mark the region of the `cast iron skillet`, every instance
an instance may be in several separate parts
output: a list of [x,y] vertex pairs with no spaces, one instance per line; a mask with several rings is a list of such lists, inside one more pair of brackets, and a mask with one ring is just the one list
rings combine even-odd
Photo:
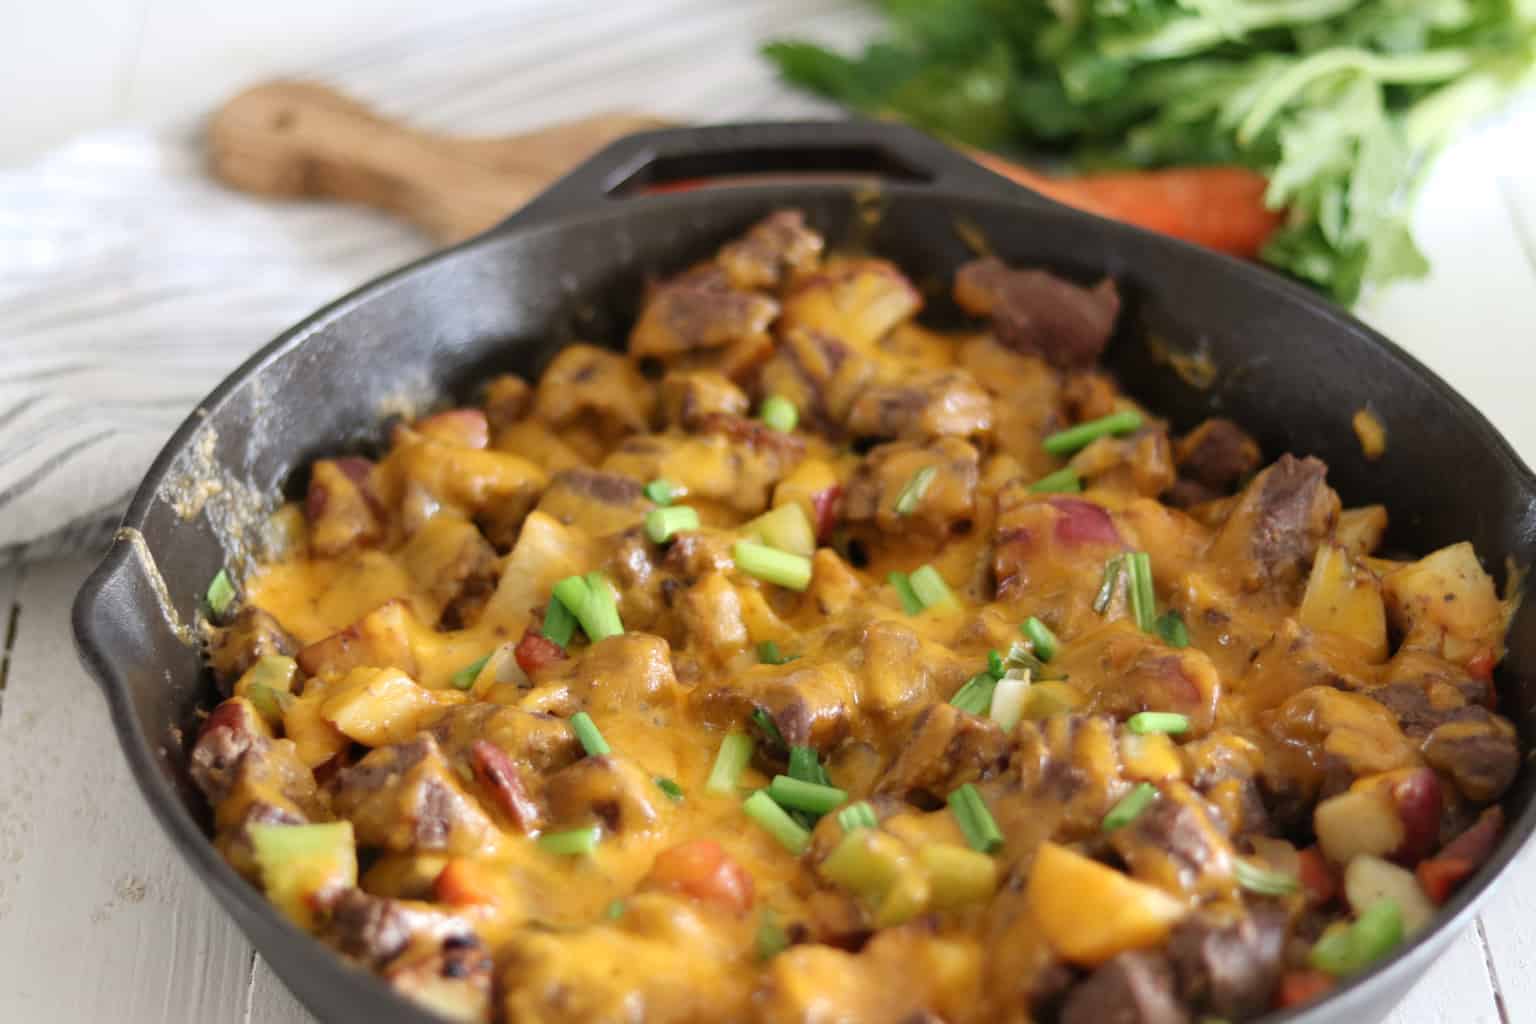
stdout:
[[[1043,266],[1088,281],[1109,273],[1119,280],[1127,305],[1107,360],[1129,392],[1183,428],[1216,411],[1235,417],[1257,436],[1270,458],[1286,450],[1321,455],[1346,504],[1382,500],[1393,512],[1388,547],[1420,552],[1469,538],[1495,573],[1536,560],[1536,479],[1482,416],[1419,363],[1323,299],[1262,269],[1059,206],[998,178],[914,130],[876,123],[804,123],[712,127],[637,135],[612,145],[488,233],[368,284],[292,328],[248,361],[205,400],[163,449],[127,511],[123,531],[76,599],[74,627],[81,658],[103,687],[130,769],[174,844],[296,995],[320,1018],[422,1023],[432,1019],[288,924],[220,859],[201,828],[202,802],[184,782],[184,739],[212,692],[191,632],[207,582],[224,564],[245,565],[255,525],[279,493],[299,493],[301,467],[321,454],[376,445],[387,412],[471,396],[474,383],[499,370],[535,374],[561,344],[576,337],[620,345],[646,276],[681,269],[774,208],[796,205],[828,236],[895,260],[929,293],[933,316],[953,315],[943,288],[980,239],[1009,264]],[[1435,927],[1321,1004],[1273,1020],[1361,1024],[1382,1019],[1460,929],[1536,827],[1536,794],[1526,770],[1507,799],[1511,827],[1491,862],[1442,912]],[[1528,603],[1517,616],[1499,681],[1502,703],[1528,745],[1536,739],[1536,618]],[[632,194],[657,181],[766,172],[852,172],[856,178],[783,181],[641,197]],[[1353,412],[1366,405],[1385,423],[1390,443],[1380,460],[1365,460],[1349,424]],[[1178,373],[1167,353],[1201,356],[1215,373]]]

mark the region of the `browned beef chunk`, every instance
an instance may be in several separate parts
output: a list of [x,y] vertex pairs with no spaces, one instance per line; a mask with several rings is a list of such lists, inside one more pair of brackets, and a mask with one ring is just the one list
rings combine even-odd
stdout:
[[440,943],[427,943],[420,949],[411,949],[395,959],[384,972],[385,980],[400,993],[451,1021],[477,1024],[491,1020],[494,960],[476,936],[461,937],[451,934]]
[[905,798],[918,794],[942,800],[954,789],[962,784],[988,778],[1002,769],[1008,756],[1008,739],[996,723],[961,710],[947,703],[935,703],[921,712],[913,724],[909,737],[877,785],[877,792],[895,794]]
[[1213,543],[1212,556],[1237,567],[1241,584],[1252,590],[1268,584],[1296,584],[1302,580],[1319,543],[1328,535],[1339,517],[1340,503],[1337,494],[1325,484],[1327,466],[1315,457],[1297,459],[1287,453],[1257,476],[1242,493]]
[[249,702],[241,698],[233,698],[220,704],[205,721],[189,758],[189,774],[212,806],[216,805],[228,795],[234,785],[236,774],[243,759],[253,751],[260,753],[270,744],[270,734],[265,724]]
[[734,287],[726,271],[715,264],[702,264],[652,289],[628,340],[632,356],[666,358],[695,350],[720,348],[750,338],[764,336],[780,305],[768,296]]
[[652,389],[638,370],[620,354],[590,345],[578,344],[561,349],[539,379],[534,401],[534,414],[553,428],[572,427],[592,429],[609,444],[626,435],[647,430],[654,399]]
[[808,425],[829,433],[840,428],[853,402],[861,392],[872,369],[869,359],[849,359],[851,351],[845,342],[825,331],[805,328],[783,330],[775,352],[763,367],[760,384],[765,393],[779,394],[793,402]]
[[1188,767],[1190,782],[1219,815],[1225,830],[1232,835],[1264,831],[1268,822],[1258,780],[1259,770],[1263,764],[1263,756],[1257,745],[1236,733],[1218,728],[1206,736],[1180,745],[1179,752]]
[[[976,490],[979,473],[979,454],[975,448],[959,438],[947,437],[924,446],[906,440],[880,445],[865,455],[844,493],[843,518],[850,523],[869,523],[890,534],[916,533],[940,538],[967,529],[974,520]],[[897,500],[920,471],[930,479],[911,509],[897,510]]]
[[292,656],[298,648],[297,642],[272,615],[253,605],[245,605],[227,626],[215,628],[207,647],[208,660],[221,690],[228,695],[237,680],[260,658],[272,655]]
[[923,440],[946,436],[966,438],[990,433],[993,422],[992,398],[967,371],[950,369],[920,372],[904,380],[877,385],[861,392],[848,414],[847,427],[852,435],[867,438]]
[[1268,1008],[1281,975],[1289,918],[1283,909],[1274,905],[1262,905],[1235,921],[1221,921],[1204,916],[1191,917],[1177,925],[1167,945],[1183,998],[1200,1012],[1238,1021],[1259,1015]]
[[530,795],[516,763],[498,747],[486,740],[475,740],[470,747],[470,762],[475,778],[488,793],[492,804],[519,830],[527,832],[537,828],[542,820],[542,808]]
[[1161,500],[1166,504],[1175,508],[1188,509],[1222,498],[1221,492],[1190,479],[1179,478],[1161,496]]
[[341,771],[334,781],[333,807],[338,815],[352,819],[359,843],[401,852],[473,853],[493,838],[497,828],[476,800],[466,792],[432,736],[424,733],[408,743],[376,748],[355,765]]
[[1133,876],[1171,891],[1207,898],[1231,894],[1234,853],[1220,823],[1197,792],[1181,782],[1164,783],[1159,798],[1131,824],[1110,833],[1111,844],[1130,867]]
[[626,475],[583,468],[569,468],[557,473],[540,499],[536,509],[565,524],[579,526],[593,536],[604,536],[620,532],[641,522],[652,505],[644,496],[641,485]]
[[1179,440],[1174,449],[1180,476],[1194,481],[1218,493],[1228,491],[1260,466],[1262,456],[1257,443],[1230,419],[1215,417],[1206,420]]
[[440,943],[451,939],[464,943],[474,942],[474,933],[465,921],[426,904],[374,896],[355,887],[339,893],[331,903],[322,936],[344,954],[374,969],[382,968],[416,942],[434,941]]
[[805,225],[803,212],[797,210],[781,210],[771,214],[748,231],[744,237],[721,248],[716,259],[735,287],[773,289],[788,281],[812,272],[818,267],[824,244],[822,237]]
[[660,794],[651,778],[632,761],[613,755],[585,758],[551,776],[546,791],[552,821],[562,825],[601,823],[608,832],[617,833],[645,828],[656,821],[659,816],[657,798]]
[[1450,778],[1460,792],[1469,799],[1481,803],[1498,799],[1514,780],[1522,760],[1514,727],[1505,719],[1478,705],[1469,705],[1458,713],[1456,718],[1435,728],[1424,741],[1422,751],[1429,764]]
[[1009,766],[1017,772],[1026,793],[1042,797],[1044,803],[1058,805],[1061,810],[1060,839],[1065,842],[1100,835],[1102,819],[1109,809],[1132,788],[1124,776],[1119,754],[1121,730],[1116,720],[1106,715],[1061,714],[1040,721],[1024,720],[1016,730],[1017,747]]
[[1020,352],[1038,355],[1057,367],[1069,369],[1088,366],[1097,359],[1110,338],[1121,304],[1115,281],[1107,278],[1090,289],[1039,270],[1012,270],[994,258],[986,258],[963,265],[956,274],[954,293],[957,303],[970,314],[989,317],[999,341]]
[[415,582],[424,589],[433,606],[439,610],[438,620],[445,629],[461,629],[473,624],[495,588],[498,580],[496,552],[473,523],[451,516],[435,516],[422,525],[400,551],[405,568]]
[[1099,967],[1084,981],[1071,990],[1064,1004],[1060,1020],[1061,1024],[1188,1024],[1191,1017],[1174,992],[1175,977],[1166,957],[1159,953],[1135,951],[1121,954]]
[[709,370],[674,370],[666,374],[660,385],[662,415],[664,424],[686,430],[696,429],[707,414],[742,416],[750,410],[746,394],[723,374]]
[[443,752],[455,765],[470,763],[473,747],[478,740],[489,740],[519,764],[536,773],[547,773],[571,763],[580,756],[580,745],[566,721],[551,715],[481,702],[451,707],[434,723],[431,732]]

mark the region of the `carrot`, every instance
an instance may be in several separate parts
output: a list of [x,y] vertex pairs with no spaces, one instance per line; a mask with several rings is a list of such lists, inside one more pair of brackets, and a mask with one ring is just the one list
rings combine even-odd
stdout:
[[1063,204],[1245,258],[1254,258],[1283,220],[1280,212],[1267,209],[1263,201],[1268,182],[1259,174],[1241,167],[1212,166],[1057,177],[1045,175],[991,154],[972,150],[969,155],[988,169]]
[[753,886],[751,876],[732,859],[717,842],[704,838],[683,843],[662,852],[656,859],[645,882],[653,887],[678,891],[696,899],[739,914],[749,910],[753,902]]
[[1416,867],[1416,874],[1426,893],[1436,905],[1445,903],[1464,879],[1474,873],[1490,856],[1502,831],[1503,813],[1501,808],[1496,806],[1486,809],[1476,822],[1445,846],[1436,856],[1423,861]]
[[434,882],[434,896],[437,901],[457,906],[497,903],[495,881],[488,869],[472,860],[456,858],[446,864]]
[[1331,976],[1321,971],[1308,969],[1289,971],[1282,977],[1277,1002],[1278,1008],[1291,1008],[1313,1001],[1323,996],[1334,987],[1335,981]]

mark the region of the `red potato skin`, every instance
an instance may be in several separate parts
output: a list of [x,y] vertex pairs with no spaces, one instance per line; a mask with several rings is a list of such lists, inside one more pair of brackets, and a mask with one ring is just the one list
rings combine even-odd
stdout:
[[1411,867],[1427,857],[1438,841],[1444,799],[1439,777],[1432,769],[1424,768],[1392,783],[1390,793],[1404,827],[1404,839],[1402,845],[1392,855],[1391,859],[1405,866]]
[[739,915],[749,911],[754,900],[752,877],[713,840],[699,839],[683,843],[662,852],[656,859],[646,879],[647,886],[680,892],[695,899]]
[[1282,977],[1275,1005],[1280,1009],[1291,1008],[1312,1002],[1326,995],[1335,985],[1335,980],[1329,975],[1320,971],[1308,969],[1288,972]]
[[482,738],[472,744],[469,751],[471,768],[476,779],[490,794],[495,805],[519,828],[527,832],[538,826],[542,816],[539,806],[529,795],[514,762],[502,749]]
[[813,513],[817,544],[824,545],[829,542],[840,516],[843,489],[841,485],[835,485],[815,493],[812,498]]
[[1067,547],[1091,545],[1122,546],[1123,541],[1108,511],[1101,506],[1086,500],[1071,498],[1049,498],[1048,503],[1061,514],[1055,521],[1054,532],[1055,539]]
[[1299,878],[1310,902],[1316,905],[1323,906],[1335,901],[1339,891],[1339,879],[1318,847],[1313,845],[1298,852]]
[[547,666],[566,657],[566,651],[558,644],[541,634],[530,626],[525,632],[514,649],[514,657],[520,668],[531,678]]

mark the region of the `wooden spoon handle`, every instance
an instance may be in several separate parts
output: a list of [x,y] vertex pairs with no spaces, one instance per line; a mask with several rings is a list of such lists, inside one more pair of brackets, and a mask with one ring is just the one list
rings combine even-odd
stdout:
[[238,189],[269,196],[330,198],[379,208],[408,220],[441,242],[453,242],[483,231],[507,216],[559,176],[607,143],[626,134],[664,126],[667,122],[643,115],[611,113],[560,124],[518,136],[495,139],[462,139],[430,134],[378,116],[362,104],[324,86],[299,82],[275,82],[248,89],[227,102],[212,118],[208,134],[212,169],[219,178]]

